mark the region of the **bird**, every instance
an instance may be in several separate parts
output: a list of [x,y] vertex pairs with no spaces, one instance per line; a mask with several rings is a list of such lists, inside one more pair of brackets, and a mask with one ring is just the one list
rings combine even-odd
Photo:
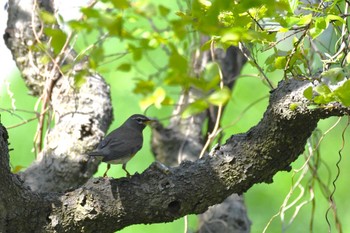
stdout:
[[107,177],[107,173],[110,168],[111,164],[123,164],[122,168],[126,173],[129,178],[130,174],[126,169],[126,163],[142,148],[143,142],[143,135],[142,133],[145,127],[154,120],[140,114],[134,114],[127,119],[120,127],[114,130],[110,133],[98,144],[97,148],[93,151],[88,153],[89,156],[93,156],[102,157],[102,162],[107,162],[107,169],[103,176],[103,177]]

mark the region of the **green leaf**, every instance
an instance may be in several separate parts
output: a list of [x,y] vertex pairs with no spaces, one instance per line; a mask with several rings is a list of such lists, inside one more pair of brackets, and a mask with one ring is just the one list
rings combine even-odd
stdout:
[[40,63],[44,65],[48,64],[51,60],[51,59],[48,55],[44,54],[40,59]]
[[326,20],[327,24],[332,21],[338,21],[342,24],[345,24],[345,20],[339,16],[337,15],[333,15],[331,14],[326,16]]
[[188,66],[188,62],[186,58],[180,54],[179,53],[177,49],[174,45],[171,45],[171,48],[172,52],[169,58],[169,65],[171,68],[179,73],[183,74],[187,73]]
[[334,94],[340,101],[343,105],[347,107],[350,106],[350,79],[346,81],[342,84],[343,85],[334,90]]
[[330,93],[328,94],[316,96],[314,98],[314,102],[318,104],[327,104],[333,101],[335,101],[335,97],[334,99],[335,95],[332,93]]
[[209,106],[208,102],[202,99],[200,99],[188,105],[184,111],[183,111],[181,116],[184,118],[190,117],[191,116],[202,112],[208,108]]
[[298,103],[291,103],[289,107],[289,108],[291,111],[295,111],[298,107],[300,104]]
[[147,95],[153,92],[155,88],[155,83],[151,80],[139,80],[136,84],[136,85],[133,91],[136,94],[140,94]]
[[302,26],[304,26],[310,24],[310,23],[312,19],[312,15],[311,13],[307,15],[302,15],[304,16],[300,17],[299,23],[298,21],[297,25]]
[[83,14],[84,15],[88,18],[99,18],[100,16],[100,10],[94,9],[96,8],[86,7],[82,7],[80,10]]
[[60,52],[66,42],[67,36],[62,30],[58,29],[49,28],[45,28],[44,31],[46,35],[51,37],[51,45],[55,54],[61,53]]
[[170,9],[162,5],[159,5],[158,8],[159,11],[161,16],[165,17],[170,13]]
[[153,105],[157,108],[160,108],[162,103],[166,98],[166,93],[164,89],[160,87],[159,87],[155,89],[155,90],[152,94],[146,97],[140,101],[140,106],[143,111],[147,109],[149,107]]
[[130,4],[128,0],[111,0],[111,2],[115,8],[120,9],[126,9],[130,7]]
[[103,28],[107,28],[107,29],[110,34],[110,35],[117,36],[122,36],[123,23],[123,17],[120,15],[117,16],[113,15],[102,15],[100,18],[99,16],[98,25]]
[[127,72],[131,70],[131,64],[129,63],[124,63],[120,65],[117,67],[117,70],[124,71],[122,72]]
[[214,92],[207,98],[208,102],[214,105],[218,105],[217,106],[226,104],[230,98],[231,96],[231,92],[229,88],[227,87],[222,88],[224,89],[220,89]]
[[345,76],[343,68],[339,67],[335,67],[323,72],[321,75],[324,78],[328,78],[326,79],[330,80],[331,84],[336,84],[341,81],[345,78]]
[[281,57],[280,55],[279,57],[275,58],[274,65],[276,69],[284,69],[286,65],[286,57],[284,56]]
[[77,87],[75,88],[80,89],[82,85],[86,82],[86,77],[87,71],[81,71],[77,73],[74,77],[74,87]]
[[319,94],[322,95],[326,95],[331,93],[331,92],[330,88],[326,85],[325,84],[321,84],[317,86],[316,86],[314,90]]
[[313,90],[311,86],[307,88],[306,88],[303,93],[304,97],[308,99],[308,100],[312,100],[313,96]]
[[142,48],[138,48],[135,46],[131,44],[127,44],[129,45],[127,46],[129,51],[133,54],[132,55],[134,61],[138,61],[142,59],[143,54],[143,50]]
[[313,25],[310,29],[310,34],[312,37],[314,39],[323,33],[323,31],[327,28],[328,24],[325,19],[324,17],[319,17],[315,19],[315,23]]
[[51,13],[47,11],[43,10],[42,9],[39,13],[40,20],[41,19],[44,23],[45,24],[56,24],[57,22],[56,17]]

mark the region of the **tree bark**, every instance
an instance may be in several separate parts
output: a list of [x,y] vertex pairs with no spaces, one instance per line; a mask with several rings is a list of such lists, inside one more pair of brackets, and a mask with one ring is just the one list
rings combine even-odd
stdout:
[[[222,145],[215,147],[210,154],[194,161],[184,161],[178,166],[166,170],[160,169],[155,162],[141,174],[136,174],[129,178],[114,179],[108,178],[90,178],[96,168],[97,162],[88,160],[84,152],[98,142],[112,120],[111,106],[108,87],[100,77],[94,74],[88,73],[85,83],[78,89],[74,88],[71,76],[62,75],[52,63],[44,65],[40,64],[40,57],[45,52],[38,50],[32,51],[33,43],[47,40],[44,36],[34,40],[33,29],[38,33],[42,26],[35,13],[32,13],[33,1],[9,1],[9,20],[5,38],[24,77],[34,94],[41,95],[48,91],[53,110],[56,114],[55,125],[47,135],[47,142],[36,162],[21,175],[11,174],[9,165],[8,136],[5,128],[0,124],[0,202],[0,232],[112,232],[133,224],[169,222],[188,214],[201,214],[214,204],[222,202],[233,193],[241,194],[257,183],[265,182],[270,183],[277,171],[290,170],[290,165],[303,151],[307,139],[315,128],[319,120],[327,117],[349,115],[350,109],[335,103],[309,110],[310,101],[303,97],[303,91],[313,84],[307,81],[295,80],[281,81],[276,89],[271,92],[269,104],[260,122],[245,133],[233,135]],[[73,66],[77,70],[84,68],[84,61]],[[45,76],[43,71],[55,69],[53,75]],[[297,108],[291,111],[290,104],[298,104]]]

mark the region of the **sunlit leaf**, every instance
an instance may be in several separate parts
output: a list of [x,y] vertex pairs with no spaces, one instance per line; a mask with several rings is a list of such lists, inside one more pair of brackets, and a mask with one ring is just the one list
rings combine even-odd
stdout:
[[121,9],[125,9],[130,7],[130,4],[128,0],[111,0],[111,2],[115,8]]
[[345,22],[344,19],[337,15],[334,15],[330,14],[326,16],[326,20],[328,24],[329,22],[334,21],[338,21],[342,24],[346,23]]
[[326,95],[331,93],[331,92],[330,88],[326,85],[325,84],[321,84],[317,86],[313,89],[319,94],[322,95]]
[[304,97],[308,99],[308,100],[312,100],[313,96],[313,90],[311,86],[307,88],[306,88],[303,93]]
[[80,71],[82,72],[78,72],[74,77],[74,84],[75,88],[79,89],[86,81],[86,77],[87,71]]
[[200,99],[188,105],[184,111],[183,111],[181,116],[184,118],[190,117],[191,116],[202,112],[208,108],[209,106],[208,102],[207,102],[204,100]]
[[87,17],[90,18],[99,18],[100,16],[100,10],[94,8],[88,7],[83,7],[79,10]]
[[142,100],[140,102],[140,106],[143,111],[147,109],[149,107],[153,105],[157,108],[160,108],[162,103],[166,98],[166,93],[164,89],[160,87],[159,87],[155,89],[155,90],[152,94],[146,97]]
[[39,13],[39,16],[42,21],[46,24],[56,24],[57,22],[56,17],[51,13],[47,11],[43,10],[42,9]]
[[350,106],[350,79],[346,81],[342,84],[343,85],[334,90],[334,94],[341,102],[344,106]]
[[298,103],[291,103],[289,107],[289,108],[291,111],[295,111],[298,107],[300,104]]
[[67,36],[62,30],[58,29],[49,28],[45,28],[44,30],[45,34],[51,37],[51,45],[55,54],[58,54],[61,50],[66,42]]
[[310,34],[313,38],[314,39],[323,33],[323,31],[327,28],[327,24],[324,18],[325,17],[319,17],[315,19],[315,23],[314,24],[310,29]]
[[220,89],[214,92],[207,98],[208,102],[214,105],[218,105],[217,106],[226,104],[228,100],[229,100],[231,96],[231,92],[229,88],[227,87],[222,88],[224,89]]

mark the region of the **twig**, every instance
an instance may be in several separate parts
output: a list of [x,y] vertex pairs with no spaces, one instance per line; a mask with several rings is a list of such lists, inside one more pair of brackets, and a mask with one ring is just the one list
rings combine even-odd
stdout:
[[[215,125],[212,131],[208,136],[208,138],[199,156],[200,159],[204,154],[207,149],[217,134],[219,127],[222,113],[223,103],[219,104],[218,109]],[[215,43],[214,40],[212,40],[210,46],[211,55],[212,57],[212,61],[215,62],[214,43]],[[221,70],[220,66],[218,66],[219,68],[220,86],[221,91],[224,87],[223,75]]]

